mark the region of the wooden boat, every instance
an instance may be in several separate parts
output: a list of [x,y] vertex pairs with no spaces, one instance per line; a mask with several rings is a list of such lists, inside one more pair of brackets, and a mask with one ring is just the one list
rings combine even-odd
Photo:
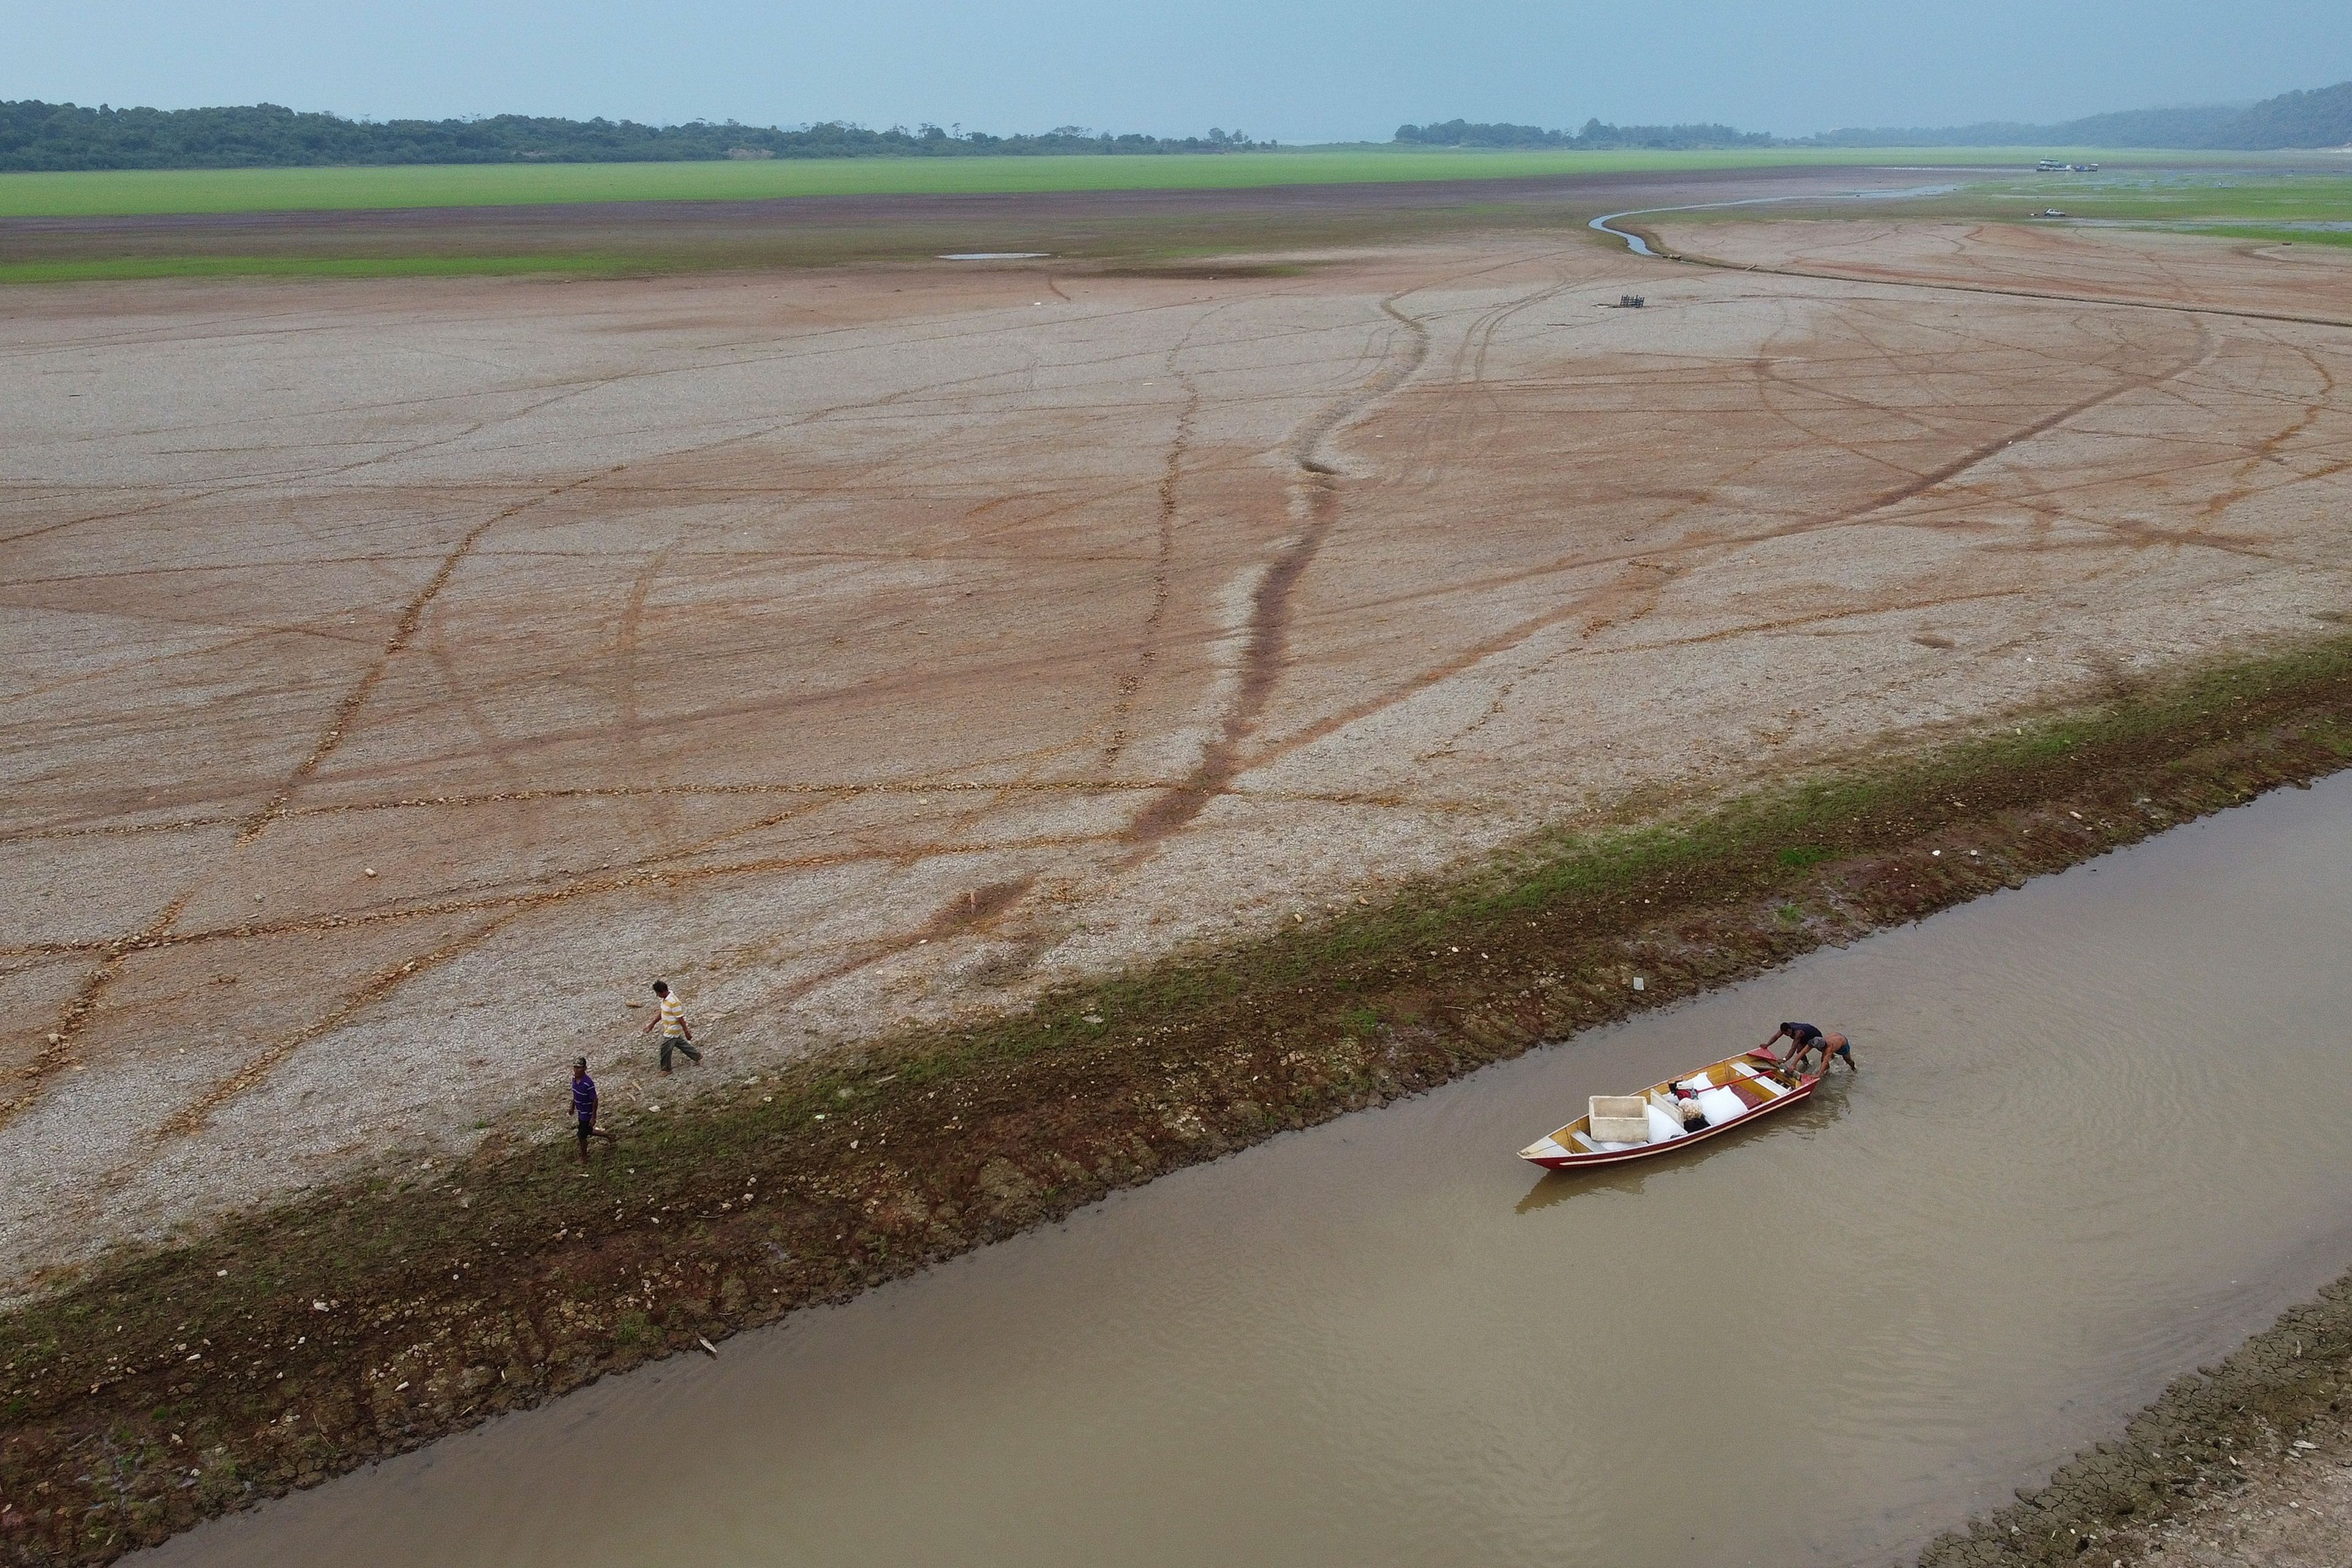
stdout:
[[[1665,1137],[1656,1135],[1666,1129],[1654,1115],[1643,1115],[1649,1136],[1640,1142],[1595,1138],[1591,1112],[1519,1151],[1520,1157],[1549,1170],[1570,1170],[1612,1164],[1684,1150],[1701,1141],[1753,1122],[1809,1098],[1820,1080],[1792,1069],[1771,1053],[1759,1050],[1730,1057],[1693,1073],[1651,1086],[1635,1097],[1595,1097],[1597,1110],[1623,1112],[1633,1107],[1657,1106],[1674,1127],[1681,1127],[1677,1085],[1693,1090],[1706,1121]],[[1604,1126],[1629,1131],[1631,1119],[1612,1123],[1604,1114]]]

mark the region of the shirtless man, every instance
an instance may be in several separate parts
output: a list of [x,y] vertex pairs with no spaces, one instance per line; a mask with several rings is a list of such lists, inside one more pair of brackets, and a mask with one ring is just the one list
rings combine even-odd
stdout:
[[1801,1072],[1808,1054],[1817,1051],[1821,1054],[1820,1072],[1825,1074],[1833,1058],[1843,1058],[1851,1072],[1859,1070],[1846,1037],[1841,1034],[1826,1033],[1809,1024],[1798,1022],[1782,1022],[1775,1035],[1757,1049],[1769,1053],[1779,1041],[1786,1037],[1791,1044],[1790,1053],[1782,1060],[1792,1069]]

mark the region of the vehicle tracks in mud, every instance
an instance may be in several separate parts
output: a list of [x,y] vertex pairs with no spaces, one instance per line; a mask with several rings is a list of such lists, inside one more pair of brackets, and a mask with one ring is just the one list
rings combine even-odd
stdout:
[[1866,286],[1993,296],[2122,310],[2156,311],[2335,328],[2352,328],[2352,319],[2180,301],[2156,300],[2121,296],[2107,296],[1843,271],[1787,264],[1745,264],[1694,252],[1677,250],[1658,253],[1658,260],[1746,274],[1761,274]]
[[[1367,574],[1352,547],[1387,548],[1385,506],[1452,506],[1446,492],[1518,450],[1512,424],[1578,420],[1589,413],[1687,415],[1700,407],[1745,411],[1745,404],[1707,403],[1728,362],[1712,353],[1675,350],[1663,358],[1638,345],[1666,314],[1544,310],[1580,282],[1569,253],[1517,247],[1500,261],[1433,278],[1417,258],[1362,290],[1349,308],[1377,304],[1372,331],[1353,321],[1281,331],[1262,313],[1201,339],[1206,353],[1167,349],[1181,323],[1162,316],[1152,359],[1107,339],[1043,344],[1012,368],[965,375],[917,366],[922,385],[866,382],[785,418],[743,418],[734,404],[714,437],[680,448],[691,455],[733,450],[727,462],[666,465],[667,454],[604,479],[610,494],[480,552],[616,588],[626,628],[601,622],[602,635],[629,646],[667,637],[670,587],[644,552],[663,541],[709,540],[681,575],[708,582],[741,571],[746,607],[758,613],[761,574],[738,567],[743,561],[807,563],[800,583],[853,581],[859,571],[919,584],[976,569],[1093,572],[1120,596],[1108,616],[1085,612],[1086,649],[1055,649],[1066,679],[1045,658],[966,660],[950,691],[1044,677],[1065,683],[1048,727],[1008,733],[1001,757],[955,757],[955,770],[997,777],[925,776],[919,752],[890,760],[897,777],[831,776],[824,763],[793,781],[798,756],[748,752],[728,760],[738,777],[666,783],[624,778],[581,787],[533,788],[544,769],[593,766],[597,702],[616,700],[631,742],[677,745],[753,727],[837,724],[856,705],[830,687],[753,691],[735,702],[678,703],[664,687],[677,672],[656,660],[633,675],[638,693],[565,690],[562,705],[519,707],[534,700],[513,672],[450,708],[453,745],[432,754],[451,789],[419,789],[400,770],[423,731],[404,715],[402,728],[378,739],[369,696],[350,710],[335,710],[312,752],[241,799],[165,780],[163,803],[136,777],[58,802],[41,819],[0,831],[0,846],[94,844],[175,834],[247,836],[230,867],[284,846],[284,854],[377,854],[376,844],[484,835],[504,850],[451,873],[425,853],[383,882],[326,889],[299,918],[245,921],[215,900],[184,899],[160,924],[120,921],[125,934],[0,948],[0,957],[46,969],[43,985],[86,967],[101,1002],[126,968],[120,1022],[32,1054],[43,1071],[96,1047],[128,1062],[148,1021],[129,1015],[143,954],[252,942],[265,974],[295,949],[274,944],[361,927],[418,922],[415,953],[370,952],[359,942],[339,967],[331,942],[314,1015],[266,1019],[224,1064],[215,1087],[173,1115],[176,1136],[199,1134],[220,1107],[267,1080],[306,1042],[347,1022],[416,977],[445,976],[460,951],[512,950],[512,932],[547,936],[583,919],[601,900],[697,902],[688,889],[784,883],[803,872],[887,868],[888,930],[836,931],[792,953],[791,996],[801,998],[915,946],[980,936],[985,952],[1025,952],[1024,965],[1083,935],[1057,955],[1089,960],[1118,944],[1087,929],[1093,900],[1112,887],[1104,872],[1132,869],[1225,795],[1256,805],[1408,812],[1414,831],[1437,814],[1491,811],[1472,771],[1460,791],[1255,787],[1250,780],[1314,742],[1526,647],[1526,655],[1479,674],[1464,700],[1396,721],[1420,743],[1409,755],[1473,769],[1508,738],[1526,703],[1555,700],[1580,655],[1655,652],[1780,633],[1825,633],[1848,616],[1918,614],[2016,596],[2013,586],[1956,595],[1873,592],[1853,607],[1812,605],[1806,615],[1732,615],[1720,625],[1635,626],[1687,602],[1695,569],[1771,539],[1858,523],[1876,528],[1990,529],[1969,514],[1991,499],[2018,509],[2001,549],[2207,546],[2274,562],[2295,559],[2260,542],[2085,509],[2021,472],[1991,476],[2011,443],[2021,443],[2074,421],[2149,426],[2145,410],[2106,421],[2088,416],[2142,390],[2178,393],[2185,406],[2238,395],[2244,359],[2204,391],[2179,387],[2182,376],[2199,380],[2193,344],[2152,320],[2072,357],[2063,344],[2049,348],[2052,363],[2096,367],[2095,387],[1986,363],[1983,408],[1970,387],[1958,418],[1899,423],[1941,395],[1941,384],[1919,379],[1923,349],[1814,284],[1784,286],[1802,309],[1843,310],[1852,364],[1801,338],[1786,349],[1818,366],[1808,383],[1800,364],[1749,376],[1759,411],[1789,419],[1792,431],[1725,453],[1703,473],[1624,487],[1639,514],[1621,539],[1613,526],[1552,541],[1572,546],[1532,563],[1512,561],[1507,536],[1462,576]],[[1152,466],[1072,468],[1036,484],[969,474],[986,445],[951,442],[914,460],[931,422],[1024,417],[1029,405],[1066,397],[1070,416],[1050,427],[1072,447],[1123,441]],[[2276,462],[2281,483],[2323,471],[2332,360],[2284,342],[2276,363],[2298,385],[2320,387],[2315,398],[2284,400],[2261,449],[2199,449],[2231,491],[2259,489]],[[1347,618],[1412,617],[1453,595],[1464,617],[1374,662],[1330,695],[1306,680]],[[1728,507],[1723,497],[1787,479],[1766,464],[1792,443],[1836,448],[1842,477],[1855,464],[1880,468],[1867,487],[1840,479],[1844,504]],[[838,688],[868,703],[919,705],[933,675],[920,661],[922,599],[894,600],[881,630],[908,637],[905,669],[882,668],[871,693],[857,686],[874,666],[852,668]],[[480,678],[463,622],[443,622],[429,609],[387,637],[372,620],[363,647],[406,639],[445,672],[420,671],[440,691]],[[1277,395],[1237,379],[1235,345],[1271,343],[1286,376],[1282,418],[1295,422],[1237,441],[1250,398]],[[892,513],[915,520],[909,538],[839,530],[792,535],[777,522],[813,507]],[[950,957],[936,947],[894,984],[961,984],[976,956],[970,942]],[[615,534],[623,548],[559,536],[559,528],[611,526],[616,507],[659,519],[644,535]],[[608,868],[587,843],[578,864],[562,863],[590,836],[636,836],[642,823],[668,825],[632,847],[632,858]],[[313,523],[310,512],[273,522],[302,524],[304,547],[346,557],[360,527]],[[1181,384],[1181,407],[1163,391],[1118,405],[1103,387],[1156,373]],[[1456,293],[1425,312],[1407,310],[1412,295],[1523,268],[1517,280]],[[394,558],[410,584],[437,558],[448,575],[470,584],[470,567],[404,544]],[[1180,310],[1200,321],[1242,297],[1156,300],[1129,315]],[[1298,384],[1337,362],[1358,384],[1333,401],[1329,378],[1310,405]],[[24,863],[38,877],[72,873],[83,851],[42,851]],[[975,887],[934,889],[924,904],[924,880],[952,857]],[[1854,437],[1840,410],[1885,416],[1887,439]],[[984,548],[958,550],[951,535],[957,515],[990,531]],[[1580,346],[1588,328],[1633,348],[1567,348],[1553,341],[1572,328]],[[893,331],[883,345],[890,353],[958,333]],[[821,443],[841,459],[827,466],[793,462],[793,442]],[[965,338],[1031,331],[1000,310]],[[808,357],[785,349],[743,357],[797,374]],[[1057,366],[1087,365],[1075,396],[1054,384]],[[772,637],[760,648],[780,658],[804,657],[802,643]],[[1105,285],[1052,292],[1095,310]],[[1053,309],[1021,316],[1059,332],[1075,316]],[[1551,626],[1582,625],[1576,637],[1527,647]],[[2003,376],[2029,386],[1997,409],[1992,395]],[[1205,607],[1196,586],[1213,574],[1227,597]],[[1275,481],[1252,491],[1246,463],[1270,463]],[[1066,602],[1011,595],[1002,614]],[[1562,511],[1564,528],[1582,529],[1596,502]],[[1336,457],[1340,435],[1357,420],[1367,438]],[[1554,353],[1568,368],[1518,363],[1518,355]],[[570,910],[541,926],[520,926],[533,911]],[[490,487],[444,487],[476,505]],[[719,521],[698,521],[686,509],[723,505]],[[1268,813],[1265,820],[1331,818],[1315,812]],[[509,483],[491,504],[499,509],[522,500]],[[1964,637],[1965,652],[2012,646]],[[211,624],[219,612],[197,605],[190,624]],[[2234,503],[2227,495],[2206,503],[2216,517]],[[371,743],[355,760],[352,739],[366,733]],[[1981,416],[2006,412],[2014,423],[1995,426]],[[624,775],[652,771],[642,762],[617,769]],[[189,930],[186,910],[202,912],[201,929]],[[1815,400],[1828,411],[1816,418],[1801,405]],[[1933,679],[1927,670],[1901,672],[1906,680]]]
[[[335,751],[389,669],[415,638],[426,614],[483,537],[497,525],[600,477],[591,475],[574,479],[491,515],[461,536],[433,574],[407,603],[382,652],[371,662],[337,704],[328,725],[305,755],[262,805],[237,822],[235,845],[241,847],[257,838]],[[15,1075],[19,1092],[0,1102],[0,1131],[34,1102],[47,1080],[73,1063],[77,1044],[131,953],[160,946],[169,938],[186,908],[215,878],[207,878],[167,900],[154,920],[136,932],[110,944],[104,958],[88,975],[61,1013],[44,1049]],[[340,1007],[330,1017],[349,1016]]]
[[1249,597],[1249,609],[1241,635],[1231,698],[1212,738],[1189,775],[1131,817],[1122,837],[1133,848],[1118,868],[1128,870],[1152,852],[1152,847],[1190,824],[1229,787],[1243,767],[1242,748],[1258,723],[1286,666],[1295,591],[1339,518],[1339,470],[1324,458],[1322,446],[1333,432],[1368,411],[1402,386],[1423,363],[1431,347],[1427,325],[1397,308],[1406,289],[1380,300],[1380,310],[1401,328],[1402,352],[1386,355],[1381,368],[1360,388],[1320,410],[1295,432],[1284,449],[1300,477],[1290,489],[1302,524],[1266,564]]

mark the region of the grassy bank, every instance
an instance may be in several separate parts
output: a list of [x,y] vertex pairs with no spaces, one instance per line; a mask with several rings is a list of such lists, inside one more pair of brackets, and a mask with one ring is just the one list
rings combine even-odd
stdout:
[[513,254],[436,254],[374,256],[130,256],[65,260],[0,261],[0,284],[263,278],[314,278],[328,279],[488,276],[613,277],[660,268],[657,260],[566,252]]
[[[1952,190],[1916,198],[1872,200],[1871,215],[2013,222],[2055,206],[2072,218],[2161,228],[2175,227],[2236,237],[2341,244],[2352,238],[2345,230],[2318,226],[2352,221],[2352,158],[2341,158],[2335,167],[2307,167],[2293,170],[2104,169],[2099,173],[1972,179]],[[1677,225],[1794,218],[1855,217],[1855,205],[1849,202],[1791,202],[1769,207],[1676,214]]]
[[1969,211],[1997,212],[2019,204],[2032,208],[2057,205],[2074,216],[2131,222],[2236,221],[2258,226],[2352,220],[2352,167],[2342,172],[2260,174],[2179,173],[2113,174],[1985,181],[1955,195]]
[[2188,231],[2225,238],[2257,241],[2265,244],[2306,244],[2352,247],[2352,231],[2221,224],[2198,226]]
[[[1818,148],[1590,152],[1430,149],[1374,146],[1206,154],[830,159],[604,164],[500,164],[0,174],[0,217],[80,217],[666,201],[755,200],[787,196],[1011,194],[1118,191],[1223,190],[1288,185],[1498,179],[1612,173],[1872,165],[2016,167],[2055,153],[2042,148],[1878,149]],[[2273,154],[2133,153],[2076,148],[2063,155],[2100,162],[2265,163]]]
[[1423,884],[1229,952],[1181,956],[1045,999],[1031,1013],[978,1028],[914,1031],[619,1124],[619,1149],[581,1175],[567,1143],[492,1143],[464,1163],[362,1175],[178,1247],[115,1255],[0,1320],[0,1554],[12,1562],[89,1562],[616,1371],[866,1287],[1081,1206],[1110,1190],[1444,1080],[1586,1026],[1752,973],[1822,944],[1921,915],[2352,761],[2352,635],[2113,692],[2094,706],[2008,721],[1895,759],[1857,758],[1810,780],[1676,811],[1634,803],[1612,824],[1536,836],[1459,879]]

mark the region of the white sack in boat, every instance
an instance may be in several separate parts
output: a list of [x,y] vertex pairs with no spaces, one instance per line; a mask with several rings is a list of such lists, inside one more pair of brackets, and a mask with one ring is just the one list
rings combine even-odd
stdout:
[[1646,1103],[1645,1109],[1649,1128],[1649,1142],[1654,1144],[1670,1141],[1684,1135],[1684,1130],[1678,1117],[1668,1112],[1653,1100]]
[[1700,1108],[1711,1126],[1717,1126],[1745,1113],[1748,1108],[1733,1090],[1726,1088],[1717,1088],[1706,1090],[1697,1096]]

